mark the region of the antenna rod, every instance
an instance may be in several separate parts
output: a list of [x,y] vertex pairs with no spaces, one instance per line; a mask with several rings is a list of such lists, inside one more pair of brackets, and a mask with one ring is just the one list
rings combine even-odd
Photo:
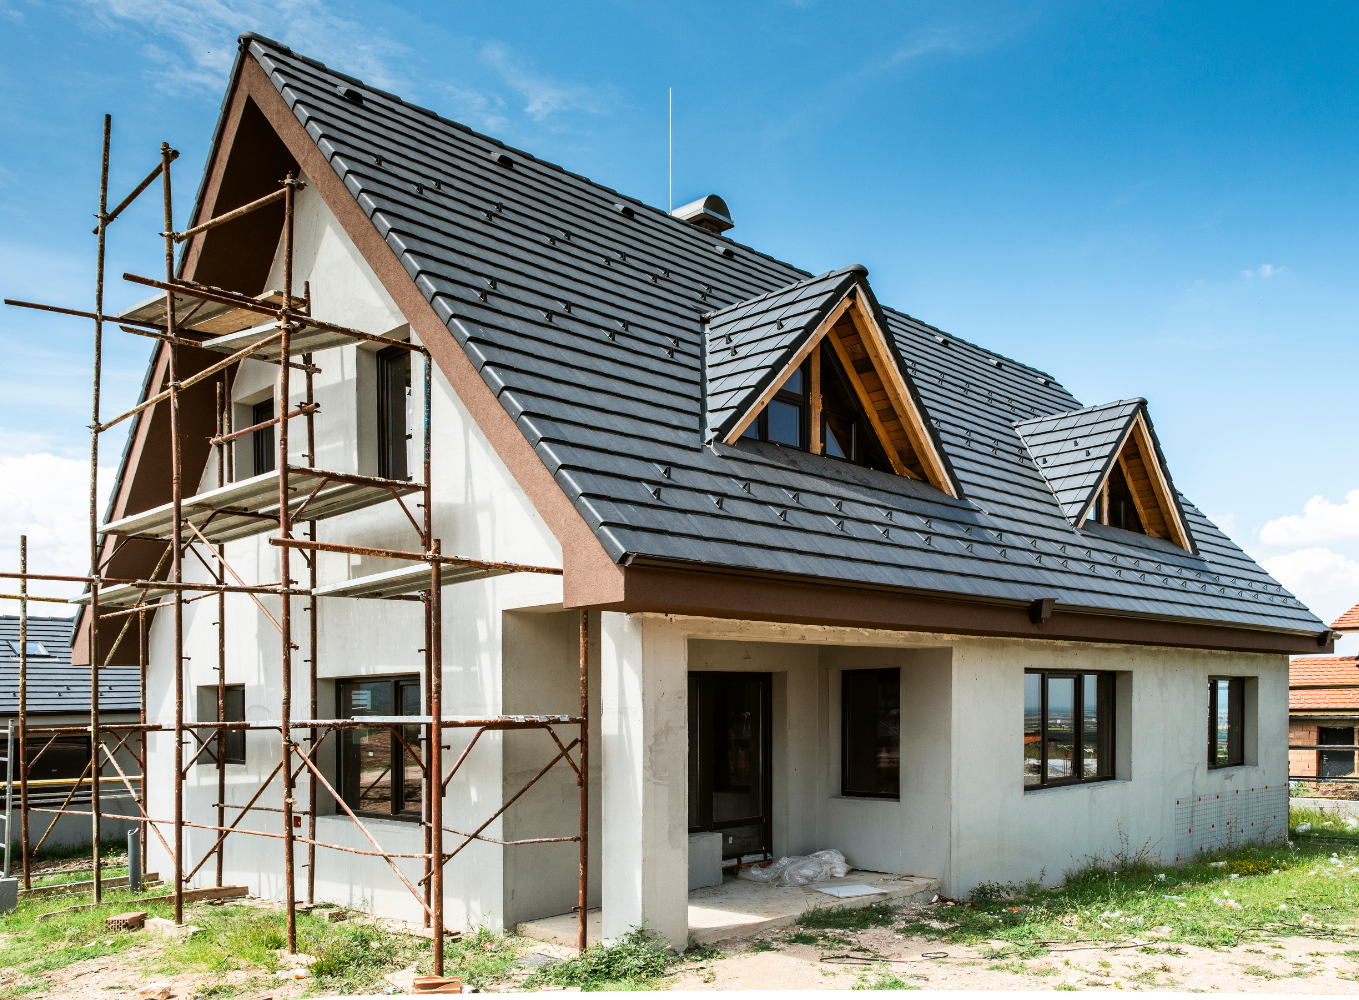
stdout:
[[669,211],[673,213],[673,87],[669,87],[669,165],[668,169],[669,185],[669,193],[668,197],[669,205]]

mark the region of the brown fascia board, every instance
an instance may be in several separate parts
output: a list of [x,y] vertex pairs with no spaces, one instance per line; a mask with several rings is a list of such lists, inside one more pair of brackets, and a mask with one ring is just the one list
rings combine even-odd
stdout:
[[985,602],[807,580],[749,574],[725,574],[704,569],[661,565],[635,560],[625,569],[623,600],[591,605],[599,610],[661,613],[810,625],[962,635],[1191,648],[1224,651],[1275,654],[1317,653],[1315,634],[1228,627],[1195,622],[1063,610],[1060,605],[1044,623],[1030,621],[1027,602]]

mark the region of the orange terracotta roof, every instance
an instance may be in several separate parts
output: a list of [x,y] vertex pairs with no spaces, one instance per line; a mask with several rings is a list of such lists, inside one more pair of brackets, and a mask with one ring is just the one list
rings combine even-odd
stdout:
[[1289,699],[1290,712],[1311,710],[1318,711],[1359,711],[1359,660],[1355,657],[1300,657],[1291,661],[1289,675],[1290,694]]
[[1343,614],[1330,626],[1333,630],[1340,631],[1359,631],[1359,604],[1356,605]]

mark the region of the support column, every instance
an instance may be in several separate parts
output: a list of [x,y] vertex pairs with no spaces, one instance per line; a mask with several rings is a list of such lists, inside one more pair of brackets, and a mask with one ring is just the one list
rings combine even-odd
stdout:
[[688,847],[687,788],[687,646],[681,630],[663,617],[606,612],[601,614],[601,665],[602,845],[602,939],[610,942],[644,923],[682,950],[687,941]]

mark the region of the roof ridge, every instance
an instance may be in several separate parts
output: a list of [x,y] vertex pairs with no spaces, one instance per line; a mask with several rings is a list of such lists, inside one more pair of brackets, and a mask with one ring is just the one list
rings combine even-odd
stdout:
[[1110,409],[1130,403],[1137,403],[1141,405],[1149,405],[1147,400],[1143,397],[1131,397],[1131,398],[1112,401],[1108,403],[1085,407],[1073,410],[1060,411],[1042,416],[1012,422],[1012,426],[1018,428],[1026,425],[1073,415],[1095,412],[1101,410]]
[[[591,186],[612,196],[630,201],[636,205],[665,219],[687,234],[696,227],[636,197],[569,170],[561,165],[509,144],[493,136],[480,132],[464,123],[446,117],[433,109],[407,101],[403,98],[329,66],[323,62],[299,52],[276,40],[253,32],[243,32],[238,38],[238,45],[244,46],[251,41],[266,45],[303,61],[317,68],[396,102],[412,110],[447,124],[477,138],[493,143],[506,150],[525,157],[534,162],[576,178]],[[721,234],[715,234],[700,230],[703,237],[720,240],[756,255],[777,265],[814,277],[804,268]]]
[[854,264],[797,281],[749,298],[740,300],[718,309],[702,314],[704,320],[714,319],[731,310],[749,306],[769,298],[786,293],[790,290],[838,275],[857,271],[865,276],[870,272],[864,265]]

